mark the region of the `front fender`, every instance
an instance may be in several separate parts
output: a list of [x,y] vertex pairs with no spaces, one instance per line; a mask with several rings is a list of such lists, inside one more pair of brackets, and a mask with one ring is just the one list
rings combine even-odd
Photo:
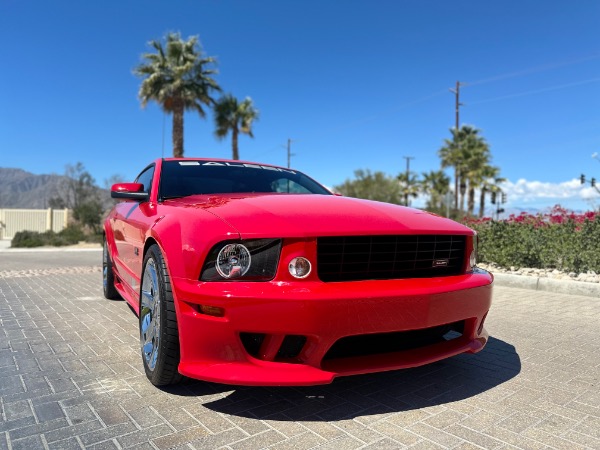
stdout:
[[163,254],[171,277],[175,278],[198,279],[205,258],[211,248],[220,241],[240,238],[239,233],[229,225],[211,214],[201,211],[201,214],[188,214],[160,216],[154,224],[149,228],[146,242],[150,238],[157,242]]

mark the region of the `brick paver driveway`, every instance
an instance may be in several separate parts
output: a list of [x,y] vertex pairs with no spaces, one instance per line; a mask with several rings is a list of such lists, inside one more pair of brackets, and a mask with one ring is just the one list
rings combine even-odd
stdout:
[[270,448],[274,449],[437,448],[600,448],[600,299],[497,287],[487,327],[493,337],[485,350],[477,355],[465,355],[417,369],[339,379],[329,386],[293,388],[248,388],[189,381],[177,387],[160,391],[149,384],[144,376],[138,346],[137,320],[125,302],[104,300],[101,293],[100,252],[0,253],[0,450],[35,449],[123,448],[154,449]]

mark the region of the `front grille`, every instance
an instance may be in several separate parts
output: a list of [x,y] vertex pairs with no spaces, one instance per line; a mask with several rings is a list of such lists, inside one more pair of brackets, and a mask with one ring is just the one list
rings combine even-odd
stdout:
[[466,240],[466,236],[440,235],[403,235],[399,236],[357,236],[323,237],[317,239],[317,269],[319,278],[325,282],[394,279],[417,278],[425,278],[456,275],[460,274],[463,268]]

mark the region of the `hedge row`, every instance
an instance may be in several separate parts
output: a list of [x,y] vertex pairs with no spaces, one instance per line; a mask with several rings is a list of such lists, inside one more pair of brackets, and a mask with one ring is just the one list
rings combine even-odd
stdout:
[[94,236],[86,235],[80,227],[75,225],[71,225],[57,233],[51,231],[47,231],[42,233],[31,231],[20,231],[15,234],[11,242],[11,247],[16,248],[27,248],[45,246],[62,246],[73,245],[83,241],[90,241],[95,242],[99,240]]
[[600,213],[591,212],[576,214],[557,206],[548,214],[531,215],[524,213],[517,216],[512,215],[508,220],[494,221],[487,219],[465,221],[467,225],[477,231],[479,236],[479,261],[489,263],[494,263],[502,267],[558,269],[563,271],[580,273],[589,271],[600,272]]

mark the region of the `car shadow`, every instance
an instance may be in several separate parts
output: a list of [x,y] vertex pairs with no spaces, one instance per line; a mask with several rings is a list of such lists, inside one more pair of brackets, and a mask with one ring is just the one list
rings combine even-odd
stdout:
[[308,387],[254,387],[232,386],[189,380],[182,384],[163,389],[174,395],[197,396],[206,408],[221,413],[255,419],[286,421],[332,421],[411,410],[459,401],[485,393],[511,379],[521,372],[521,362],[515,347],[504,341],[491,337],[485,349],[476,355],[461,355],[442,361],[417,368],[341,378],[335,380],[332,384]]

